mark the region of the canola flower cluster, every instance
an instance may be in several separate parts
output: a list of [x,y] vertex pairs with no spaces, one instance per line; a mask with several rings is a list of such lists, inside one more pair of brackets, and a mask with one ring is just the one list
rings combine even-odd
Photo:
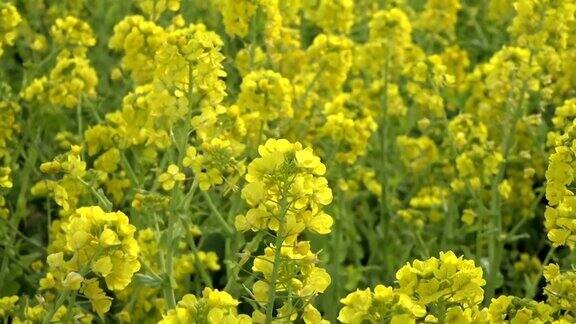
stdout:
[[309,147],[305,148],[299,143],[291,143],[284,139],[270,139],[258,148],[260,157],[253,160],[248,166],[246,176],[247,183],[242,190],[242,197],[251,207],[245,215],[237,215],[234,226],[241,231],[271,231],[275,239],[274,243],[264,249],[264,254],[255,257],[252,269],[255,273],[262,274],[263,278],[253,283],[252,291],[257,302],[265,307],[266,313],[257,310],[252,314],[256,322],[271,322],[276,299],[286,294],[285,300],[277,311],[278,317],[294,320],[298,317],[298,305],[294,305],[294,299],[304,303],[302,318],[306,323],[315,323],[321,321],[320,314],[312,302],[315,296],[324,292],[332,280],[326,270],[316,266],[319,257],[311,251],[310,242],[297,240],[305,229],[321,234],[329,234],[334,220],[322,210],[332,201],[332,192],[325,177],[326,167]]
[[86,279],[89,273],[104,278],[107,287],[112,291],[124,289],[131,281],[133,274],[141,268],[138,260],[139,246],[134,237],[135,227],[129,224],[128,217],[121,212],[107,213],[97,206],[79,208],[68,220],[61,225],[62,232],[58,233],[62,237],[53,239],[57,241],[62,241],[64,245],[64,252],[56,252],[47,256],[48,271],[45,277],[40,280],[40,290],[46,290],[56,288],[73,291],[80,290],[90,301],[95,312],[100,315],[106,313],[111,305],[111,300],[98,285],[97,279]]
[[480,3],[457,0],[213,0],[190,2],[175,0],[88,1],[0,0],[0,320],[7,323],[309,323],[576,323],[576,71],[576,0],[490,0]]

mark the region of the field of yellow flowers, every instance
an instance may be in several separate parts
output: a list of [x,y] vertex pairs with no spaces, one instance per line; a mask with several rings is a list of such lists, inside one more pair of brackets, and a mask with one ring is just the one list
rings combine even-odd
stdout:
[[243,323],[457,323],[576,323],[576,0],[0,0],[0,323]]

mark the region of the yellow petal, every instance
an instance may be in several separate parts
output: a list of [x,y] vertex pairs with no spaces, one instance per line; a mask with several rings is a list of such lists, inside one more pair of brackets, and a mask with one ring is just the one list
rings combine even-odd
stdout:
[[113,265],[112,264],[111,259],[108,255],[97,260],[92,266],[92,271],[104,277],[108,276],[112,270]]

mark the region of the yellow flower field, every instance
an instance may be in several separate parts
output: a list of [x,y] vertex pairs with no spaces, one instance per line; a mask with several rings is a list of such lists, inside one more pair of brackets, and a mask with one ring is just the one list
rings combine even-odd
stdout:
[[0,319],[1,323],[162,323],[166,324],[331,323],[476,323],[576,323],[576,0],[0,0]]

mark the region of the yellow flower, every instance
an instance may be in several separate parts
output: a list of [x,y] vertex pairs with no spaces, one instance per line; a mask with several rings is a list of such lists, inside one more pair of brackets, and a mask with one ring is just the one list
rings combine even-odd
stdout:
[[192,147],[188,147],[186,156],[183,160],[183,165],[191,168],[197,179],[201,190],[205,191],[209,189],[213,186],[223,184],[226,180],[227,190],[236,189],[236,183],[241,175],[246,171],[243,162],[236,160],[244,150],[244,145],[231,138],[222,136],[211,138],[207,137],[201,145],[202,153],[197,154],[196,149]]
[[323,319],[320,312],[312,305],[311,304],[307,304],[304,308],[302,319],[303,319],[305,324],[327,324],[330,322],[328,321]]
[[136,6],[144,13],[153,20],[157,20],[166,10],[169,10],[175,12],[180,9],[180,4],[181,0],[135,0]]
[[118,238],[117,233],[112,230],[108,228],[105,228],[100,235],[99,240],[101,244],[105,247],[108,247],[117,245],[121,244],[121,242]]
[[1,297],[0,300],[0,319],[6,318],[11,312],[15,306],[16,303],[18,302],[19,298],[18,296],[7,296],[5,297]]
[[251,206],[257,206],[262,200],[266,198],[267,193],[266,192],[265,184],[261,182],[253,182],[255,183],[250,183],[245,186],[242,190],[242,198],[246,200],[247,203]]
[[124,52],[122,60],[122,69],[129,72],[137,85],[142,85],[152,80],[155,66],[155,62],[154,57],[157,51],[163,43],[163,39],[166,35],[165,30],[161,27],[139,15],[129,15],[115,25],[113,34],[110,38],[108,46],[113,50]]
[[461,219],[464,223],[468,225],[472,225],[474,222],[477,216],[473,209],[465,209],[462,214]]
[[310,220],[307,224],[307,227],[311,230],[319,234],[327,234],[331,232],[331,228],[333,224],[333,220],[331,216],[323,212],[319,212],[318,214],[312,216]]
[[7,188],[12,188],[13,184],[10,178],[11,169],[8,167],[0,167],[0,187]]
[[244,230],[251,229],[255,231],[267,228],[278,232],[281,211],[276,204],[286,197],[286,205],[290,207],[283,217],[284,227],[292,235],[298,234],[307,227],[320,234],[328,234],[333,222],[332,217],[322,211],[323,207],[332,202],[332,192],[328,185],[326,178],[322,177],[326,170],[325,166],[313,152],[312,148],[302,148],[301,143],[291,143],[284,139],[268,139],[264,145],[260,145],[258,149],[260,157],[253,160],[248,166],[248,171],[245,177],[248,183],[244,187],[242,191],[242,197],[251,207],[246,214],[237,216],[235,225],[238,230]]
[[53,274],[50,272],[48,272],[45,276],[45,277],[40,279],[39,282],[39,290],[46,290],[54,288],[56,285],[56,281]]
[[162,184],[162,188],[167,191],[172,190],[177,182],[181,182],[185,180],[185,174],[179,171],[178,165],[172,164],[168,166],[167,172],[163,173],[159,176],[158,181]]
[[104,291],[100,288],[97,279],[89,279],[84,281],[82,287],[81,292],[90,300],[93,310],[101,317],[108,312],[110,308],[112,303],[111,298],[105,295]]
[[30,102],[42,102],[47,99],[49,103],[55,106],[61,106],[70,109],[76,109],[78,104],[82,98],[95,98],[98,81],[97,75],[85,53],[81,53],[74,55],[67,51],[63,51],[56,57],[56,64],[49,74],[50,75],[33,80],[27,88],[23,90],[23,100]]
[[331,283],[331,279],[328,273],[325,269],[314,267],[307,275],[304,281],[304,285],[299,292],[300,297],[306,297],[311,296],[318,293],[323,293],[330,284]]
[[305,168],[310,169],[317,175],[324,175],[326,171],[326,167],[322,163],[319,158],[313,154],[312,148],[308,147],[302,150],[296,151],[295,155],[298,166]]
[[194,147],[191,146],[186,149],[186,154],[184,158],[182,163],[184,167],[191,167],[197,155],[197,151],[195,147]]
[[[265,132],[271,122],[279,120],[287,120],[293,116],[293,109],[292,105],[294,93],[292,86],[289,80],[277,72],[270,70],[257,70],[249,73],[243,78],[236,104],[240,111],[242,120],[248,125],[258,125],[259,130],[247,134],[257,137],[260,132]],[[250,139],[255,143],[259,140],[254,137]]]
[[222,14],[226,33],[233,36],[245,37],[248,33],[250,24],[252,20],[252,16],[256,13],[258,1],[252,0],[225,0],[220,3],[219,8]]
[[465,260],[461,257],[457,257],[451,250],[447,252],[440,252],[440,259],[432,258],[423,261],[417,260],[403,267],[397,271],[396,276],[400,287],[399,292],[412,296],[424,305],[447,302],[453,302],[471,306],[477,305],[483,300],[484,292],[482,288],[485,282],[482,276],[483,273],[482,268],[475,266],[474,261],[470,260]]
[[0,58],[3,54],[3,45],[12,46],[17,35],[17,28],[20,23],[22,19],[14,5],[10,3],[2,3],[0,6]]
[[234,307],[240,303],[236,300],[229,294],[225,292],[211,289],[212,288],[205,288],[203,292],[203,296],[207,301],[208,305],[215,308],[228,307]]
[[63,282],[63,286],[68,289],[73,290],[79,290],[84,279],[79,273],[75,272],[70,272],[66,277]]
[[511,186],[508,180],[503,180],[498,187],[499,192],[502,197],[504,200],[508,200],[509,197],[512,190]]
[[92,29],[87,23],[72,16],[68,16],[63,19],[61,18],[57,18],[54,24],[51,28],[51,32],[56,43],[62,46],[70,46],[78,48],[83,48],[92,47],[96,44],[96,40],[93,36]]
[[353,0],[321,0],[317,1],[303,1],[304,12],[307,18],[320,27],[327,33],[348,33],[353,25],[355,9]]
[[116,148],[112,148],[105,152],[96,159],[94,163],[94,168],[108,173],[113,173],[117,170],[120,159],[120,151]]
[[208,323],[236,323],[247,324],[251,322],[246,315],[238,315],[237,310],[237,306],[239,302],[226,292],[205,288],[202,293],[202,299],[190,294],[185,295],[178,303],[176,308],[168,311],[168,312],[159,323],[161,324],[184,323],[201,323],[201,319],[206,319]]
[[[140,269],[140,264],[138,260],[139,250],[138,244],[134,237],[135,227],[130,224],[127,216],[120,212],[105,212],[98,206],[78,208],[61,226],[63,233],[58,234],[64,241],[64,252],[50,254],[47,258],[50,274],[46,276],[41,284],[47,288],[62,281],[65,286],[77,282],[77,277],[70,277],[70,272],[80,273],[87,268],[92,270],[93,274],[104,278],[107,285],[110,290],[118,291],[124,289],[132,280],[132,275]],[[93,278],[84,280],[89,292],[95,289],[90,282]],[[99,305],[109,303],[99,297]],[[50,283],[56,279],[55,283]]]
[[109,256],[104,256],[97,260],[92,266],[92,271],[101,276],[106,277],[112,272],[113,266],[111,259]]
[[369,288],[363,290],[358,289],[354,292],[349,294],[344,298],[339,301],[346,306],[341,309],[338,318],[339,321],[343,323],[361,323],[369,313],[370,308],[372,303],[372,294]]

